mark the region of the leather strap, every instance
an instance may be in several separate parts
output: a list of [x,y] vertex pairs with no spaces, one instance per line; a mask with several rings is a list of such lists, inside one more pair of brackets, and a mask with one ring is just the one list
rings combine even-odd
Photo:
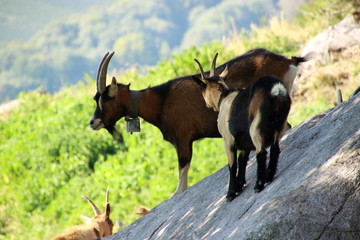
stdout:
[[131,99],[130,106],[128,114],[128,116],[126,117],[131,118],[138,118],[138,98],[139,92],[137,91],[131,91]]

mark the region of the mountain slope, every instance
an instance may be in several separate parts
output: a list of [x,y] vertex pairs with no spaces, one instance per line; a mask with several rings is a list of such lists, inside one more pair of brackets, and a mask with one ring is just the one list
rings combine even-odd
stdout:
[[22,41],[27,41],[31,36],[42,28],[51,21],[58,21],[70,15],[77,13],[85,12],[89,7],[97,5],[106,4],[115,0],[80,0],[76,1],[66,0],[34,0],[30,1],[22,0],[14,0],[10,1],[6,0],[0,0],[1,9],[0,10],[0,32],[2,33],[0,36],[0,42],[15,41],[13,40]]
[[253,239],[318,239],[322,240],[341,239],[357,239],[360,235],[360,221],[358,217],[360,213],[360,149],[360,94],[347,101],[337,107],[314,117],[292,129],[285,135],[280,145],[282,151],[279,161],[278,172],[274,181],[258,194],[254,193],[253,187],[256,177],[256,160],[252,158],[247,169],[247,185],[244,191],[230,203],[226,202],[225,196],[227,191],[228,177],[228,168],[225,167],[214,174],[202,180],[183,193],[160,204],[145,216],[121,231],[105,239],[109,240],[170,239]]

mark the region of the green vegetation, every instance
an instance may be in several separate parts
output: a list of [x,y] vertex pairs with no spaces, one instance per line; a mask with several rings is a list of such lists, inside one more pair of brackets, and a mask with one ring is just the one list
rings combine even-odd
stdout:
[[[174,148],[162,139],[162,135],[156,127],[143,122],[141,133],[132,135],[124,133],[125,144],[117,144],[105,130],[95,132],[90,129],[88,122],[95,108],[95,102],[91,100],[96,88],[93,80],[87,77],[87,81],[53,95],[35,92],[22,94],[19,99],[21,103],[5,121],[0,122],[0,177],[1,195],[0,203],[1,207],[0,222],[1,228],[0,239],[46,239],[71,225],[80,223],[80,214],[92,215],[91,210],[87,203],[80,197],[83,193],[102,205],[106,188],[110,185],[110,198],[112,209],[112,218],[129,224],[137,218],[134,212],[136,206],[143,205],[151,207],[170,197],[177,184],[177,159]],[[174,57],[172,61],[164,61],[157,67],[151,70],[147,76],[143,77],[133,72],[118,77],[121,82],[131,82],[133,88],[145,87],[150,84],[155,85],[165,81],[162,76],[168,71],[167,79],[174,75],[173,71],[183,68],[179,75],[195,73],[196,65],[192,62],[195,55],[200,56],[203,61],[210,61],[214,52],[219,51],[223,53],[222,62],[228,55],[220,42],[212,45],[206,45],[199,49],[190,49]],[[221,139],[214,140],[206,139],[194,144],[194,161],[189,180],[193,184],[224,166],[224,162]],[[124,130],[124,121],[120,119],[117,128]],[[182,57],[189,60],[185,64],[181,61]],[[201,160],[212,158],[211,163]]]
[[[92,211],[81,195],[88,195],[97,205],[102,206],[106,189],[110,185],[110,201],[112,208],[111,218],[129,224],[138,218],[133,211],[141,204],[152,208],[170,197],[177,184],[177,161],[174,148],[162,139],[162,135],[157,128],[142,121],[142,133],[130,135],[124,132],[124,144],[117,144],[105,130],[92,131],[87,124],[95,108],[95,103],[92,99],[96,89],[93,79],[85,75],[85,81],[74,86],[64,89],[53,95],[35,92],[21,94],[19,98],[20,103],[9,116],[0,122],[0,239],[47,239],[73,225],[81,222],[80,215],[92,216]],[[146,75],[141,75],[134,70],[118,76],[118,80],[123,83],[131,83],[132,90],[162,83],[173,78],[197,72],[194,57],[198,58],[204,65],[208,67],[215,52],[219,52],[219,64],[253,47],[265,47],[289,57],[298,53],[299,45],[304,43],[309,36],[302,36],[307,30],[313,34],[321,31],[316,21],[309,19],[314,25],[302,19],[302,26],[298,23],[292,25],[285,21],[272,20],[270,25],[259,28],[253,28],[253,35],[235,35],[228,45],[217,42],[204,45],[198,48],[193,47],[172,56],[171,60],[165,60],[149,70]],[[310,116],[334,106],[336,88],[342,88],[346,99],[359,81],[360,77],[359,58],[344,55],[330,61],[328,65],[320,66],[316,74],[310,78],[295,98],[289,122],[295,125]],[[195,142],[192,166],[189,173],[190,186],[226,165],[222,139],[205,139]],[[125,129],[124,120],[120,120],[116,126],[121,132]],[[360,53],[360,47],[354,47],[353,51]],[[322,21],[319,14],[317,20]]]

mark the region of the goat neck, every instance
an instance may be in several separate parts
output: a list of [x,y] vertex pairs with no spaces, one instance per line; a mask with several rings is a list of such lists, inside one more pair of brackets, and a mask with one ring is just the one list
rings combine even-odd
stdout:
[[119,90],[117,94],[117,105],[121,105],[124,106],[124,112],[122,116],[125,116],[126,119],[130,118],[134,118],[141,117],[146,121],[154,125],[158,125],[157,122],[161,114],[162,104],[161,97],[156,94],[151,88],[142,90]]

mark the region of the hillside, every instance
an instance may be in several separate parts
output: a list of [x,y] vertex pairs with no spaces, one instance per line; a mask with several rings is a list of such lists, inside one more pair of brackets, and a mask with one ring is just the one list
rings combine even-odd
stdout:
[[0,32],[2,33],[0,36],[0,42],[17,41],[26,41],[33,35],[51,21],[57,21],[74,14],[79,13],[84,13],[91,7],[111,2],[112,0],[79,0],[75,1],[69,0],[34,0],[30,1],[24,0],[0,0],[1,9],[0,10]]
[[[22,41],[0,42],[0,103],[9,100],[16,98],[19,92],[41,88],[52,93],[66,86],[72,85],[80,81],[87,72],[94,76],[99,61],[105,52],[112,50],[117,52],[114,60],[117,72],[134,67],[143,73],[147,71],[146,66],[154,65],[159,61],[167,58],[179,50],[222,39],[243,29],[249,29],[251,24],[259,25],[264,21],[280,12],[285,3],[279,4],[277,0],[206,1],[190,0],[185,1],[147,0],[120,0],[95,1],[45,1],[41,0],[31,1],[16,0],[4,2],[0,11],[2,36],[10,31],[19,34],[32,35],[29,39]],[[44,23],[48,23],[37,31],[31,30]],[[87,8],[91,2],[97,7]],[[293,7],[299,6],[293,3]]]
[[[88,195],[96,204],[101,204],[107,187],[110,186],[110,198],[112,209],[112,220],[122,223],[114,228],[115,232],[135,221],[138,217],[134,212],[137,206],[143,205],[152,208],[169,199],[177,184],[177,163],[175,149],[165,141],[157,128],[143,121],[141,123],[142,129],[140,133],[131,135],[124,132],[125,124],[123,119],[118,121],[116,128],[123,133],[124,143],[119,144],[105,131],[93,132],[89,126],[89,121],[95,109],[95,103],[92,99],[96,88],[94,80],[95,73],[90,72],[83,77],[81,82],[71,87],[65,87],[53,94],[43,91],[22,92],[13,108],[7,108],[5,114],[0,114],[0,190],[1,194],[0,201],[0,239],[14,240],[31,239],[48,239],[73,225],[81,223],[81,215],[92,216],[92,211],[80,195]],[[339,15],[320,11],[324,6],[322,0],[317,0],[301,9],[306,13],[306,18],[299,16],[291,23],[283,19],[272,18],[267,26],[259,27],[252,26],[250,34],[237,34],[221,42],[217,41],[197,47],[191,47],[172,55],[169,60],[163,60],[143,74],[135,69],[119,73],[113,70],[109,71],[109,83],[111,75],[116,75],[118,81],[124,84],[131,83],[131,89],[136,90],[163,83],[176,77],[197,73],[198,69],[193,59],[198,58],[205,66],[209,66],[215,52],[219,52],[218,64],[222,63],[253,48],[264,47],[288,57],[300,54],[303,47],[315,36],[340,21],[348,12]],[[327,60],[315,64],[316,70],[314,74],[307,77],[293,98],[293,103],[289,121],[294,127],[306,119],[336,106],[336,89],[341,88],[346,101],[360,82],[360,65],[359,60],[360,46],[356,45],[331,55]],[[221,139],[203,139],[194,143],[193,160],[189,175],[189,186],[194,184],[214,173],[227,164]],[[120,68],[116,60],[110,64],[110,69]],[[97,66],[102,56],[94,59]]]
[[242,193],[230,203],[225,200],[228,184],[228,167],[225,167],[196,184],[182,194],[160,204],[146,215],[126,228],[111,236],[103,239],[110,240],[175,239],[179,240],[198,239],[216,240],[221,239],[253,240],[268,239],[313,239],[324,240],[347,239],[360,239],[360,201],[360,121],[360,93],[337,107],[313,117],[287,132],[280,145],[282,152],[279,159],[278,172],[274,181],[269,184],[261,193],[254,193],[253,187],[256,180],[256,159],[252,157],[247,168],[247,185]]

